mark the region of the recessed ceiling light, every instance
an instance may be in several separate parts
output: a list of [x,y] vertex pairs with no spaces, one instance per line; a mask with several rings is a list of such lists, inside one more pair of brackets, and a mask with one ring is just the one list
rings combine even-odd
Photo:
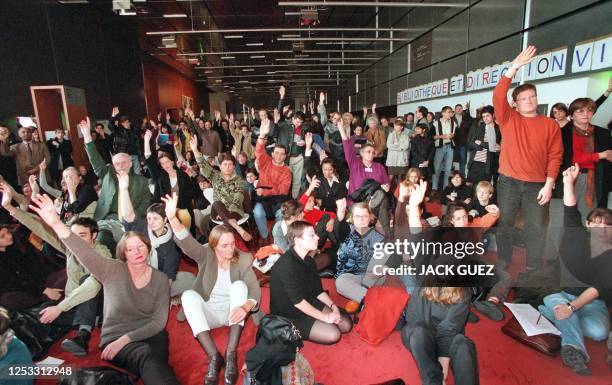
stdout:
[[178,13],[180,14],[163,14],[162,16],[165,18],[186,18],[187,16],[187,15],[183,13],[182,14]]
[[252,72],[255,70],[251,68],[247,69],[244,69],[241,71],[246,72]]
[[265,55],[251,55],[250,58],[255,59],[261,58],[265,58]]
[[265,44],[260,42],[258,43],[246,43],[246,46],[262,46]]
[[235,59],[235,56],[222,56],[221,59]]
[[224,38],[229,39],[239,39],[243,38],[243,35],[225,35]]

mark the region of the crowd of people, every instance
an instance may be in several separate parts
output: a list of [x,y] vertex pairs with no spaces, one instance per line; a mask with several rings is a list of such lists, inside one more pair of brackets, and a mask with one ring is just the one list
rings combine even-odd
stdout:
[[[283,253],[270,272],[270,313],[290,318],[304,340],[332,345],[352,330],[353,318],[324,291],[321,278],[333,278],[338,294],[361,305],[370,287],[385,286],[388,277],[376,273],[380,266],[433,264],[435,259],[457,263],[442,255],[420,255],[415,258],[384,251],[382,256],[374,256],[378,243],[417,238],[426,231],[437,229],[436,238],[461,237],[476,242],[484,239],[497,254],[494,279],[479,287],[465,287],[449,278],[401,277],[411,297],[403,316],[402,340],[416,361],[423,384],[443,384],[451,367],[457,384],[479,384],[477,347],[465,333],[466,321],[476,322],[479,314],[499,322],[505,316],[501,307],[514,283],[508,272],[517,238],[515,227],[519,210],[523,219],[522,243],[526,251],[525,272],[538,271],[543,265],[560,264],[563,291],[547,294],[539,310],[561,330],[562,362],[580,375],[590,375],[584,337],[611,341],[608,306],[612,305],[612,210],[612,141],[609,129],[592,125],[592,117],[611,92],[612,84],[600,99],[578,98],[568,106],[558,102],[551,109],[551,118],[538,114],[537,88],[531,83],[519,84],[507,98],[514,74],[534,59],[535,47],[529,47],[518,55],[493,92],[492,104],[473,110],[468,102],[434,112],[422,106],[402,117],[380,116],[375,106],[364,108],[362,116],[327,110],[324,93],[310,105],[294,112],[282,85],[274,111],[251,109],[246,116],[199,113],[185,108],[177,122],[161,114],[136,126],[115,107],[107,127],[85,118],[78,126],[90,164],[76,167],[72,159],[73,145],[62,128],[47,143],[32,138],[37,128],[19,127],[17,140],[7,127],[0,127],[0,193],[0,364],[23,356],[23,347],[8,325],[11,312],[36,309],[41,323],[69,325],[79,332],[61,342],[62,349],[77,356],[89,355],[91,334],[101,308],[101,358],[140,376],[146,385],[179,383],[168,361],[168,335],[165,328],[171,303],[183,306],[177,318],[186,322],[209,359],[204,384],[217,384],[223,370],[223,383],[234,385],[239,375],[237,352],[244,323],[249,317],[257,324],[262,317],[260,277],[254,273],[250,252],[271,245]],[[219,351],[209,331],[228,326],[229,336],[224,357]],[[179,270],[182,255],[198,263],[196,275]],[[440,204],[441,218],[429,211]]]

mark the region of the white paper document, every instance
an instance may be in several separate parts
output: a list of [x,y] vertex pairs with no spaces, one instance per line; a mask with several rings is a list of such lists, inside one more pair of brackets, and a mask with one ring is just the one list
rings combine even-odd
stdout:
[[53,366],[59,366],[63,364],[64,360],[50,356],[49,356],[44,359],[44,360],[36,362],[36,365]]
[[543,334],[550,334],[561,335],[560,331],[546,318],[540,315],[539,311],[529,304],[517,304],[505,302],[505,306],[511,311],[525,332],[527,336],[533,336]]

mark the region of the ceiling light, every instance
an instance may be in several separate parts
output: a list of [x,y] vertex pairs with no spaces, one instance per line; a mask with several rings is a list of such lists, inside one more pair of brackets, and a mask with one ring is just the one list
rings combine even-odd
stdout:
[[180,13],[176,14],[163,14],[162,16],[165,18],[186,18],[187,16],[187,15],[183,13]]
[[286,38],[298,38],[301,36],[298,34],[282,34],[281,37]]
[[274,74],[277,72],[275,71],[267,71],[267,74]]
[[136,11],[130,11],[123,9],[121,9],[119,13],[120,16],[136,16]]
[[246,46],[262,46],[265,44],[263,43],[259,42],[261,43],[246,43]]
[[222,56],[221,59],[235,59],[235,56]]
[[222,81],[222,79],[218,79],[214,81],[217,83],[221,83]]
[[273,79],[269,79],[266,81],[271,82],[275,82],[278,80]]
[[229,39],[239,39],[243,38],[243,35],[225,35],[224,38]]
[[249,83],[249,81],[245,80],[240,80],[239,83]]
[[207,74],[213,73],[213,71],[211,70],[205,70],[204,73]]
[[244,69],[241,71],[246,72],[252,72],[255,70],[251,68],[247,69]]
[[250,58],[255,59],[261,58],[265,58],[265,55],[253,55],[251,56],[250,57]]

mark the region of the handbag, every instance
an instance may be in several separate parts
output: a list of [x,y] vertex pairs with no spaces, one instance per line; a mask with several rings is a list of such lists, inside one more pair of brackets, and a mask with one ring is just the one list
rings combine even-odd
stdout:
[[281,367],[282,379],[282,385],[315,385],[314,377],[314,373],[309,363],[303,355],[298,352],[296,355],[295,360],[288,365]]
[[70,330],[70,326],[62,326],[51,324],[42,324],[37,317],[39,310],[47,306],[44,304],[35,308],[22,310],[13,312],[11,318],[11,327],[17,336],[27,347],[31,354],[34,361],[43,359],[54,342],[61,338]]
[[278,343],[288,346],[295,350],[297,350],[303,347],[303,341],[298,329],[293,324],[290,320],[284,317],[270,314],[265,316],[261,321],[256,336],[257,342],[261,337],[269,344]]
[[134,383],[126,373],[123,373],[109,366],[98,366],[94,367],[78,368],[75,373],[74,373],[69,376],[62,377],[58,385],[134,385]]
[[543,334],[532,336],[527,336],[522,327],[516,318],[512,317],[502,328],[502,332],[521,343],[545,354],[554,357],[561,348],[561,341],[560,336],[552,334]]

